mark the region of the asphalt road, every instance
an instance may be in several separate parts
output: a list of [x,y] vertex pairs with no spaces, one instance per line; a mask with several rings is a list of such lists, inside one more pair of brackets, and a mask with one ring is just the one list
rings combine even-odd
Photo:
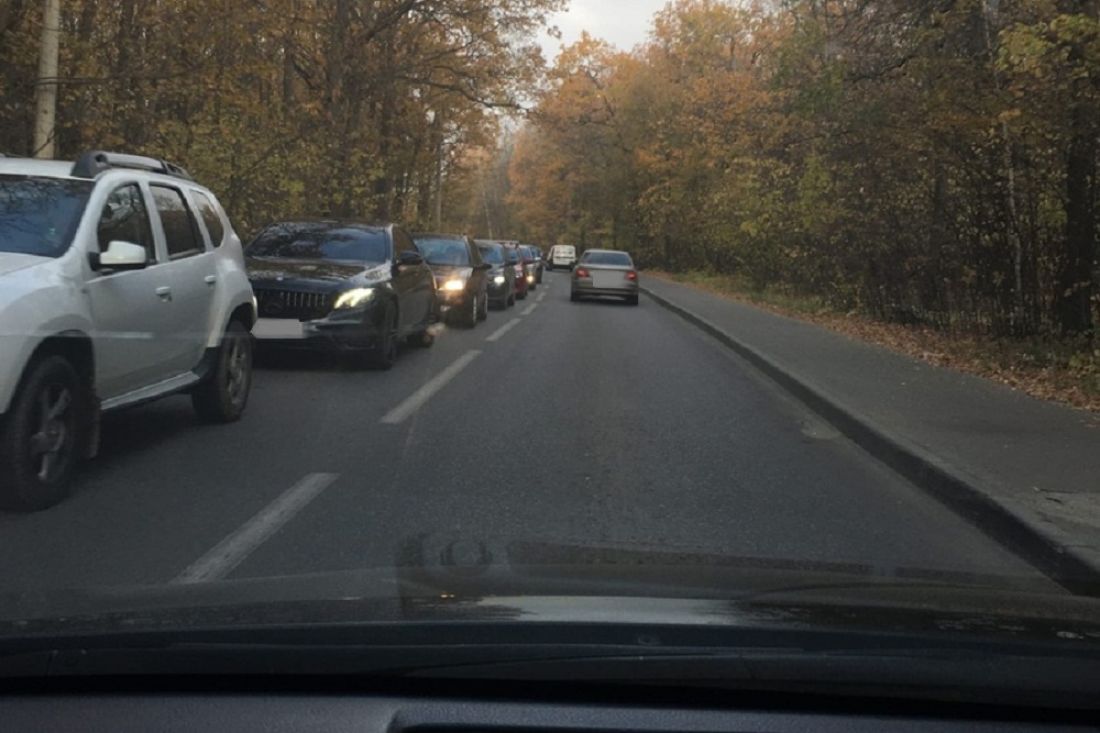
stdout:
[[267,576],[393,566],[410,538],[537,539],[573,545],[701,553],[803,562],[858,563],[881,568],[1006,575],[1043,584],[1038,572],[870,457],[719,345],[644,298],[640,306],[569,302],[567,276],[558,272],[516,309],[496,312],[474,331],[444,330],[432,350],[407,349],[392,372],[362,371],[313,355],[262,354],[247,415],[234,426],[198,425],[184,396],[114,415],[105,422],[103,454],[88,467],[74,495],[60,506],[32,515],[0,515],[0,575],[7,590],[162,583]]

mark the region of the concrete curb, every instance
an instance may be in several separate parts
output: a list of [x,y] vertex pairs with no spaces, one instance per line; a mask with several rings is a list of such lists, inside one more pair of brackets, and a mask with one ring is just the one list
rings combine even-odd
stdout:
[[1031,521],[1003,504],[958,470],[946,464],[927,451],[883,429],[872,421],[848,409],[842,401],[794,374],[761,352],[705,318],[655,293],[643,285],[640,289],[655,302],[719,341],[743,358],[831,423],[851,440],[994,540],[1033,565],[1060,585],[1074,594],[1100,596],[1100,570],[1072,548],[1059,543]]

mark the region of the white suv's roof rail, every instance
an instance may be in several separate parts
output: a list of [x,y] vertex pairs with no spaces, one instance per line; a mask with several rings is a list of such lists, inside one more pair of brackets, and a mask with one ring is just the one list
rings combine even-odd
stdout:
[[88,151],[81,155],[74,165],[71,173],[72,177],[87,178],[94,178],[100,173],[107,170],[118,168],[135,169],[158,173],[192,181],[193,179],[185,169],[177,165],[164,160],[143,156],[101,151]]

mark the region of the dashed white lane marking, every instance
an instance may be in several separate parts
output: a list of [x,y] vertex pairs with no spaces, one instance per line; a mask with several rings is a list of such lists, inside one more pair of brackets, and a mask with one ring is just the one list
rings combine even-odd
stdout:
[[185,584],[214,581],[224,578],[262,544],[317,497],[338,478],[338,474],[314,473],[306,476],[259,512],[176,577],[172,582],[178,584]]
[[382,418],[381,423],[389,425],[396,425],[401,423],[417,411],[433,396],[450,382],[482,353],[477,350],[470,350],[426,383]]
[[516,318],[503,325],[487,338],[486,341],[490,342],[494,342],[498,341],[506,334],[520,323],[520,319]]
[[539,304],[537,302],[530,305],[522,311],[521,316],[527,316],[532,314]]
[[547,295],[547,291],[542,291],[536,299],[540,302],[545,299],[546,295]]

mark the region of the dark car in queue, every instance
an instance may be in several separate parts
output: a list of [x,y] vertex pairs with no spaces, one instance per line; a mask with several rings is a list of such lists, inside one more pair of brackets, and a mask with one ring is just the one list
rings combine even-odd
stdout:
[[515,270],[513,266],[507,263],[504,246],[498,242],[478,239],[475,243],[484,263],[490,266],[487,275],[488,298],[491,306],[501,310],[515,305],[516,298],[515,277]]
[[394,224],[372,225],[346,221],[324,220],[281,222],[266,227],[246,249],[246,260],[260,318],[252,330],[258,342],[293,348],[320,349],[356,355],[377,368],[388,369],[395,363],[400,338],[424,348],[434,343],[432,325],[438,315],[434,275],[408,233]]
[[531,273],[534,279],[533,284],[537,286],[542,284],[544,272],[544,263],[542,253],[540,249],[533,245],[523,245],[527,252],[530,263]]
[[517,251],[523,262],[525,276],[529,291],[537,290],[538,283],[537,274],[538,261],[535,253],[531,247],[520,243],[517,247]]
[[413,235],[414,242],[435,276],[440,317],[466,328],[475,328],[478,322],[485,319],[488,313],[488,271],[493,267],[483,261],[478,247],[467,236],[425,233]]
[[639,300],[638,273],[630,256],[626,251],[593,249],[585,252],[575,266],[571,277],[571,300],[575,302],[587,297],[602,296],[612,296],[624,298],[630,305],[638,305]]
[[512,243],[504,243],[504,251],[506,263],[512,267],[514,271],[515,281],[515,298],[519,300],[526,299],[530,286],[528,280],[528,270],[525,255],[521,251],[518,244]]

